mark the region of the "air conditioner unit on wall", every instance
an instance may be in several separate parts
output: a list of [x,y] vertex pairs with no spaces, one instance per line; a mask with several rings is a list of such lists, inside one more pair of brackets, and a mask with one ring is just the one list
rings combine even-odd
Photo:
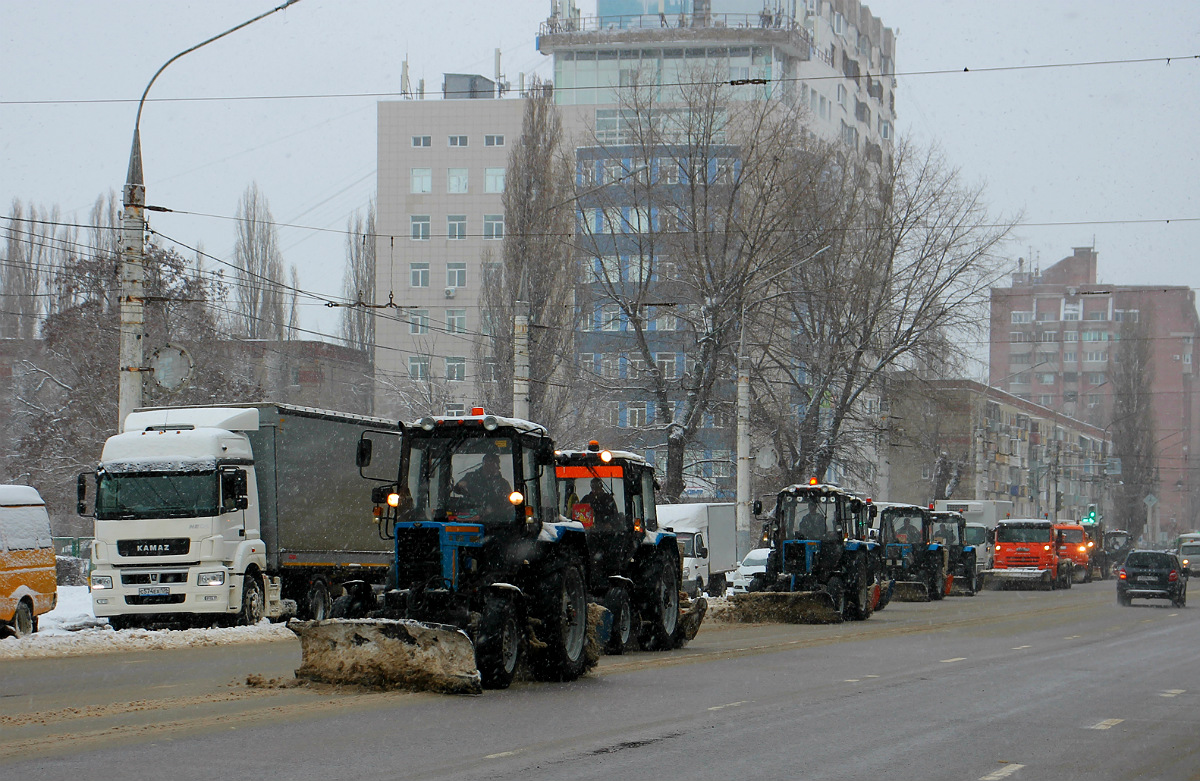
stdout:
[[445,298],[450,299],[454,298],[456,294],[456,287],[445,287],[444,292]]

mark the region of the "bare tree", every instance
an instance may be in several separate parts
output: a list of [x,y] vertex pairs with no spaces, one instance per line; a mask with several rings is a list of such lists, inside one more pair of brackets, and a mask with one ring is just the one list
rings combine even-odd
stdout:
[[284,310],[284,268],[275,225],[266,199],[260,192],[255,182],[247,187],[237,207],[237,236],[234,249],[236,308],[234,315],[236,330],[251,339],[282,340],[286,326]]
[[0,268],[0,293],[4,294],[4,306],[0,308],[0,337],[29,340],[37,335],[39,323],[49,308],[45,294],[56,271],[75,250],[74,229],[61,225],[57,207],[46,210],[30,205],[27,211],[18,199],[14,199],[8,219],[4,221],[6,256]]
[[759,411],[783,459],[785,481],[825,475],[832,463],[862,459],[873,441],[873,421],[864,417],[860,399],[877,391],[885,371],[941,361],[947,348],[946,331],[973,332],[985,293],[996,277],[999,251],[1013,223],[997,223],[983,206],[981,189],[966,187],[933,150],[922,151],[902,142],[884,168],[847,154],[834,145],[811,158],[817,162],[807,187],[793,193],[796,257],[808,258],[787,278],[772,283],[783,306],[754,308],[754,333],[767,336],[755,388]]
[[346,246],[346,269],[343,286],[343,296],[353,304],[342,309],[341,337],[347,346],[372,353],[375,343],[375,318],[373,310],[364,305],[372,304],[376,273],[376,213],[374,200],[368,204],[365,219],[358,211],[348,219]]
[[1121,326],[1120,338],[1110,369],[1113,396],[1112,433],[1113,453],[1121,462],[1120,480],[1114,492],[1115,516],[1136,539],[1142,533],[1145,523],[1144,497],[1157,489],[1156,459],[1154,436],[1153,392],[1154,378],[1150,338],[1153,313],[1143,310],[1138,321],[1124,320]]
[[483,338],[478,342],[477,363],[485,368],[481,383],[486,406],[500,410],[512,410],[515,307],[527,307],[530,318],[530,417],[554,430],[564,420],[572,399],[562,366],[569,363],[574,328],[573,287],[575,269],[569,239],[573,226],[573,187],[571,166],[565,146],[561,120],[550,91],[535,79],[527,95],[521,134],[509,154],[504,190],[505,233],[499,259],[486,250],[483,256]]
[[799,104],[730,87],[715,71],[698,70],[673,88],[635,82],[622,92],[611,124],[591,128],[591,148],[578,150],[579,179],[585,189],[579,194],[580,250],[586,283],[578,293],[586,328],[594,331],[595,354],[603,356],[583,369],[610,398],[628,400],[636,416],[642,411],[636,396],[649,400],[645,423],[628,425],[638,439],[624,445],[667,446],[663,495],[672,501],[685,490],[685,475],[702,457],[693,450],[705,422],[727,399],[742,317],[767,281],[795,260],[785,226],[789,216],[785,195],[798,188],[794,144],[803,114]]

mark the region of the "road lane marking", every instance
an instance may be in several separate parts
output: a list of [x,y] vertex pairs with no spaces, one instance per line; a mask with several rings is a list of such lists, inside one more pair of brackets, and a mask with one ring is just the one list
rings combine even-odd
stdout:
[[963,661],[967,658],[964,657],[957,657],[953,658],[941,660],[940,659],[941,663],[950,663]]
[[1023,764],[1013,763],[991,773],[981,777],[978,781],[998,781],[1014,774],[1023,768]]
[[1027,649],[1033,647],[1030,645],[1023,645],[1021,646],[1014,647],[1010,650],[1020,650]]
[[515,751],[506,751],[503,752],[487,755],[483,758],[488,759],[494,759],[503,758],[516,755],[519,752]]
[[710,711],[716,711],[721,710],[727,708],[735,707],[747,704],[748,701],[740,701],[736,702],[723,705],[711,707],[706,710]]
[[870,679],[878,678],[881,676],[877,675],[866,675],[863,677]]
[[1089,729],[1100,730],[1106,730],[1124,721],[1123,719],[1107,719],[1089,727]]
[[1068,640],[1073,639],[1077,639],[1081,637],[1080,635],[1072,635],[1074,636],[1069,636],[1062,638]]
[[1165,690],[1161,692],[1159,696],[1164,697],[1170,698],[1175,697],[1186,692],[1186,690],[1171,689],[1173,690]]
[[843,682],[851,683],[860,682],[860,679],[845,679]]

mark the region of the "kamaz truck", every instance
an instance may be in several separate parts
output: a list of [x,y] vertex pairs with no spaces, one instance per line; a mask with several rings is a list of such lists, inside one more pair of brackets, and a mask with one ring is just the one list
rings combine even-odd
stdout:
[[94,614],[117,628],[165,623],[253,623],[294,613],[324,619],[346,580],[383,584],[392,558],[392,546],[360,521],[372,507],[352,455],[363,432],[377,431],[381,446],[399,453],[399,427],[394,421],[267,402],[222,405],[146,408],[127,415],[122,432],[107,439],[95,471],[78,476],[78,512],[86,516],[89,484],[95,488],[95,535],[91,589]]
[[1069,559],[1060,559],[1058,552],[1061,535],[1048,519],[1008,519],[999,522],[996,528],[992,567],[983,573],[985,589],[1012,584],[1034,585],[1047,589],[1071,588],[1074,565]]
[[748,594],[734,595],[735,605],[750,607],[756,602],[763,603],[764,613],[774,613],[783,620],[835,622],[845,619],[864,620],[872,614],[880,598],[880,575],[876,543],[867,539],[867,501],[837,486],[819,483],[814,480],[806,485],[792,485],[779,492],[773,516],[768,521],[770,548],[765,572],[755,575]]

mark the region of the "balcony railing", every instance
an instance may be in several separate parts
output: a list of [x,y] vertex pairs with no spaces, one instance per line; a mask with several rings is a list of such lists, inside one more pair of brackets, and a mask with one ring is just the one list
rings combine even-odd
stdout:
[[712,13],[667,15],[653,14],[623,15],[610,15],[564,19],[552,17],[541,24],[540,35],[557,35],[610,33],[617,34],[640,30],[666,29],[699,31],[712,29],[778,31],[786,33],[812,48],[812,41],[808,30],[794,19],[767,13],[754,14]]

